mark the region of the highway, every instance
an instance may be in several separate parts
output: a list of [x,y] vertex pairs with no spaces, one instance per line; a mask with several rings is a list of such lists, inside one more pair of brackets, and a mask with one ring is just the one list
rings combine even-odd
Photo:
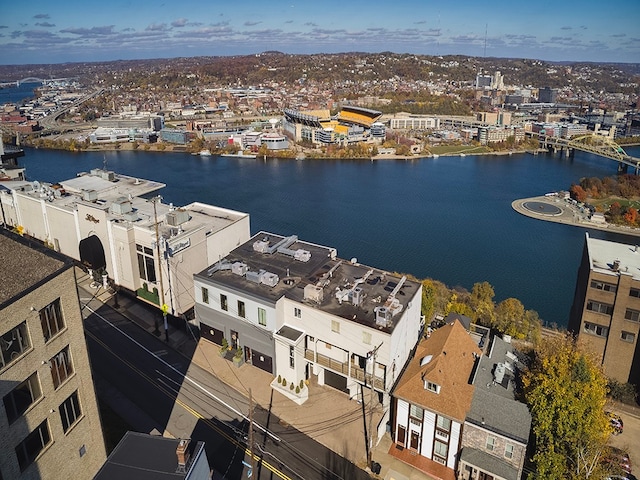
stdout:
[[[138,431],[149,433],[153,430],[178,438],[188,438],[205,441],[209,463],[216,473],[215,478],[236,479],[247,478],[251,470],[252,460],[248,447],[249,403],[248,399],[218,380],[215,376],[190,362],[188,358],[168,347],[162,339],[150,334],[124,317],[117,311],[80,289],[87,343],[98,396]],[[369,479],[368,474],[305,435],[285,424],[268,411],[253,407],[254,433],[254,453],[252,479]]]

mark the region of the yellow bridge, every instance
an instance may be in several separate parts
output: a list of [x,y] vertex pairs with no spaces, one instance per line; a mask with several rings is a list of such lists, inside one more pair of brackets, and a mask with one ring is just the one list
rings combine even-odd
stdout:
[[532,136],[537,135],[541,145],[546,148],[565,149],[569,153],[573,150],[578,150],[595,154],[618,162],[618,171],[622,173],[627,171],[628,167],[634,168],[637,174],[640,169],[640,158],[631,156],[625,152],[623,148],[614,141],[608,137],[600,135],[592,134],[573,137],[569,139],[538,134],[533,133]]

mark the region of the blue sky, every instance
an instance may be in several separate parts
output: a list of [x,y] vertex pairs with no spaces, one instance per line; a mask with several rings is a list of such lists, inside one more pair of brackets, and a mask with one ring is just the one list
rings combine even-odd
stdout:
[[102,0],[25,0],[0,0],[0,64],[57,63],[84,61],[249,54],[272,50],[288,53],[333,53],[350,51],[412,53],[432,55],[459,54],[477,56],[532,58],[551,61],[640,62],[640,0],[539,0],[529,2],[497,0],[482,1],[474,0],[348,0],[344,1],[254,0],[221,1],[217,0]]

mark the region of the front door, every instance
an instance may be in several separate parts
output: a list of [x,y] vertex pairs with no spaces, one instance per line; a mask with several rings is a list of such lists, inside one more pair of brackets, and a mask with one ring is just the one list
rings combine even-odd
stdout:
[[403,426],[399,425],[398,427],[397,436],[396,442],[404,446],[406,445],[406,428]]
[[410,448],[414,450],[419,450],[419,439],[420,437],[418,432],[412,431],[411,434],[411,441]]

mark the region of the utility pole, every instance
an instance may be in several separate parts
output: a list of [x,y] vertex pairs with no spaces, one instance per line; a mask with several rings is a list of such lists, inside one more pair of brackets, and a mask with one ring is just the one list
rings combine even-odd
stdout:
[[[375,393],[374,387],[375,377],[375,369],[377,352],[384,342],[381,342],[380,344],[367,354],[367,360],[372,359],[372,364],[370,376],[370,387],[371,389],[369,405],[369,422],[368,433],[369,437],[368,441],[367,458],[367,465],[372,469],[372,459],[373,437],[372,427],[373,417],[373,400]],[[366,382],[366,362],[365,364],[365,384]]]
[[[159,283],[160,287],[160,298],[165,334],[165,340],[169,342],[168,326],[167,317],[168,307],[165,303],[164,289],[163,284],[162,259],[160,252],[160,240],[157,213],[157,203],[162,201],[162,197],[159,195],[151,199],[153,204],[154,212],[154,218],[156,242],[156,252],[158,260]],[[158,330],[156,322],[156,333]]]
[[249,420],[248,443],[248,447],[250,454],[250,461],[251,467],[249,476],[251,476],[254,471],[256,471],[255,459],[254,450],[254,443],[253,420],[253,410],[252,393],[250,388],[249,390]]

